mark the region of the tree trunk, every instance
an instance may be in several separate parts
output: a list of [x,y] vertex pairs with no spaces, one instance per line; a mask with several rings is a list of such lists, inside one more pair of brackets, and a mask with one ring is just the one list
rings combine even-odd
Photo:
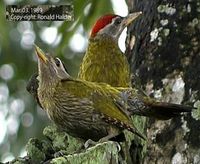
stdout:
[[[162,101],[166,101],[175,103],[194,104],[199,107],[200,91],[200,63],[200,0],[192,1],[176,1],[168,0],[164,1],[158,0],[151,1],[145,0],[128,0],[129,12],[138,11],[142,11],[143,13],[136,23],[135,23],[128,29],[127,48],[126,53],[130,63],[132,72],[138,75],[142,86],[146,90],[148,94]],[[151,119],[148,122],[147,133],[148,138],[147,153],[143,163],[200,163],[200,108],[193,111],[191,115],[187,115],[167,121],[158,121]]]

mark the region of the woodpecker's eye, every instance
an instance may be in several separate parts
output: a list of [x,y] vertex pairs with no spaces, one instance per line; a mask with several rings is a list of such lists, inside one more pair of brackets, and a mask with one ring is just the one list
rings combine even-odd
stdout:
[[55,63],[57,67],[60,67],[61,62],[59,58],[55,58]]
[[115,21],[114,23],[117,25],[121,24],[122,20],[122,18],[118,17]]

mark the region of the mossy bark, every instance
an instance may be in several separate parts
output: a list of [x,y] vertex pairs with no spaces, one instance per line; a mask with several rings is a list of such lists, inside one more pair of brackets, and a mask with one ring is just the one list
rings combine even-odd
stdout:
[[23,158],[18,158],[10,162],[14,164],[24,164],[31,163],[29,164],[41,163],[64,164],[68,163],[73,164],[91,164],[102,163],[106,164],[125,163],[120,155],[121,147],[117,142],[113,142],[111,141],[99,144],[86,149],[84,147],[84,143],[82,140],[69,136],[66,132],[61,132],[54,126],[49,126],[44,129],[43,133],[47,140],[40,140],[35,138],[31,138],[28,142],[26,146],[27,156]]

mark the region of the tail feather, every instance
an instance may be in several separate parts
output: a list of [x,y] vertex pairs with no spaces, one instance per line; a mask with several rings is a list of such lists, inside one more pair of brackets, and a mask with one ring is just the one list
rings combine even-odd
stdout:
[[152,117],[156,118],[157,119],[165,120],[182,115],[184,113],[190,113],[194,107],[183,105],[170,103],[162,102],[157,102],[150,98],[146,97],[144,98],[140,97],[134,97],[129,95],[124,98],[126,100],[125,102],[127,103],[128,107],[127,109],[130,114],[134,114],[143,116]]
[[190,113],[194,107],[189,106],[185,105],[176,104],[163,102],[156,102],[150,103],[146,102],[146,107],[144,111],[143,109],[143,114],[147,116],[149,115],[150,116],[154,117],[158,119],[166,120],[171,118],[180,116],[184,113]]

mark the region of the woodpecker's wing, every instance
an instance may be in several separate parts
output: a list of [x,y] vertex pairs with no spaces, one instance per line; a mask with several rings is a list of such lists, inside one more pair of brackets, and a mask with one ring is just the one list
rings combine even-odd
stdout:
[[39,84],[38,78],[37,80],[38,74],[39,73],[34,73],[30,78],[26,86],[26,90],[32,95],[35,97],[36,94],[37,96],[37,89],[39,85],[38,82]]
[[141,133],[139,131],[135,126],[131,124],[129,116],[117,105],[115,103],[116,100],[112,97],[110,96],[101,95],[101,93],[95,92],[94,91],[92,98],[93,96],[93,100],[95,107],[95,109],[101,113],[102,119],[111,124],[113,124],[119,128],[126,129],[132,132],[140,137],[144,139],[146,139],[146,137]]
[[114,88],[108,85],[102,83],[102,84],[85,81],[79,80],[72,80],[66,79],[68,80],[62,80],[61,82],[62,88],[66,89],[62,89],[63,95],[69,94],[76,98],[78,100],[87,100],[88,102],[92,102],[92,107],[91,105],[89,110],[94,110],[93,112],[99,115],[102,120],[117,127],[122,129],[126,129],[136,134],[142,138],[144,139],[145,137],[131,124],[130,119],[127,114],[120,109],[114,102],[114,98],[118,96],[120,92]]
[[63,79],[61,82],[63,86],[63,88],[66,88],[66,90],[61,91],[64,92],[68,92],[73,95],[79,98],[86,98],[93,102],[95,110],[96,109],[100,112],[105,114],[109,116],[117,119],[122,121],[126,123],[129,123],[129,119],[130,120],[127,114],[119,109],[118,108],[113,102],[115,101],[115,98],[117,98],[120,92],[114,88],[109,85],[102,83],[97,83],[80,80],[75,80]]
[[39,86],[39,82],[37,78],[38,77],[38,73],[34,73],[30,78],[26,86],[26,90],[34,97],[40,107],[42,108],[41,104],[38,97],[38,91],[37,90]]

